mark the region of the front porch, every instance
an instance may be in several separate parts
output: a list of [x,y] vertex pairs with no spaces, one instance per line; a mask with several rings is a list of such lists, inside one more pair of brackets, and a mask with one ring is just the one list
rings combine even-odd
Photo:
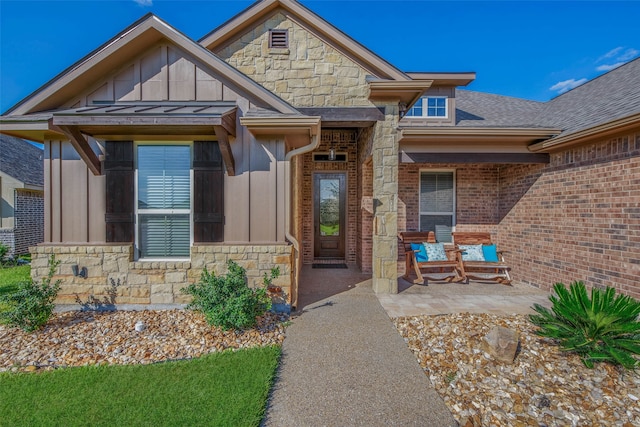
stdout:
[[[467,284],[430,281],[428,286],[412,284],[398,276],[398,294],[377,294],[378,299],[390,318],[407,316],[430,315],[438,315],[454,313],[484,313],[508,315],[532,313],[531,306],[536,303],[549,306],[548,292],[526,284],[516,283],[512,286],[505,286],[497,283],[473,281]],[[334,303],[333,298],[356,287],[372,287],[371,275],[363,273],[354,265],[344,269],[313,269],[311,265],[301,267],[297,311],[299,312]]]

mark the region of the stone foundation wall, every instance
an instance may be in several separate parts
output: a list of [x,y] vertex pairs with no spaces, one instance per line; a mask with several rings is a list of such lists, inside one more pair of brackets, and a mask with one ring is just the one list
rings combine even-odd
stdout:
[[[133,247],[129,245],[42,245],[30,248],[32,255],[32,277],[38,281],[48,274],[48,260],[52,254],[60,264],[57,268],[54,280],[62,279],[61,288],[56,302],[60,304],[74,304],[78,298],[83,302],[88,300],[91,295],[100,300],[107,296],[113,282],[117,285],[116,304],[184,304],[189,302],[189,297],[179,291],[186,286],[198,281],[204,268],[218,275],[227,273],[227,260],[233,260],[246,269],[249,287],[262,286],[262,277],[274,267],[280,267],[280,277],[272,283],[282,288],[283,294],[278,297],[278,303],[289,304],[292,279],[291,263],[292,259],[292,246],[283,244],[279,245],[200,245],[191,247],[191,261],[133,261]],[[86,267],[87,277],[74,276],[72,265],[78,265],[79,269]]]

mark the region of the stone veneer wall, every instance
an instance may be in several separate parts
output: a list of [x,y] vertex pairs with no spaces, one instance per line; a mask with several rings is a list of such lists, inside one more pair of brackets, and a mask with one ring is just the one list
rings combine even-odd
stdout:
[[[185,304],[190,299],[179,290],[191,283],[197,282],[204,267],[217,274],[224,274],[227,270],[226,265],[228,260],[233,260],[246,269],[249,286],[254,287],[261,286],[263,275],[270,272],[272,267],[280,267],[280,276],[273,284],[282,287],[284,294],[283,300],[290,304],[292,246],[271,244],[257,245],[199,245],[191,247],[191,261],[132,261],[133,246],[129,245],[42,245],[30,248],[32,255],[32,276],[36,281],[47,275],[49,258],[53,254],[60,263],[54,280],[62,279],[61,289],[56,303],[68,304],[76,302],[76,295],[85,302],[91,294],[100,299],[106,296],[112,280],[118,283],[116,304]],[[87,268],[88,273],[87,278],[73,276],[72,269],[73,264]]]
[[[373,74],[364,69],[337,50],[281,13],[277,13],[265,22],[260,23],[237,40],[215,52],[219,56],[231,65],[268,89],[297,107],[348,106],[369,106],[367,76]],[[270,49],[268,43],[269,29],[285,29],[289,31],[289,49]]]
[[547,289],[557,282],[569,283],[580,279],[590,287],[610,286],[636,298],[640,298],[640,177],[640,130],[551,154],[550,164],[541,166],[513,165],[500,171],[500,211],[501,221],[497,231],[498,241],[502,249],[510,251],[508,261],[512,268],[512,275],[517,280]]
[[373,206],[374,204],[372,251],[372,286],[375,293],[397,293],[398,285],[397,249],[398,205],[398,176],[399,157],[397,137],[397,129],[399,117],[398,105],[393,103],[379,105],[385,110],[385,120],[377,122],[375,126],[375,135],[372,148],[373,170]]

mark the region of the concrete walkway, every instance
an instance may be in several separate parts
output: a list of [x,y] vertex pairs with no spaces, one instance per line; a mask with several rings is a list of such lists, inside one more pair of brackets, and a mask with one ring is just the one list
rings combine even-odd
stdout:
[[[390,320],[372,290],[370,279],[356,284],[345,285],[349,290],[312,302],[304,307],[303,313],[293,318],[283,345],[283,356],[278,376],[270,401],[264,425],[281,427],[300,426],[453,426],[457,424]],[[318,272],[316,281],[324,275],[333,277],[333,282],[339,281],[340,276],[351,277],[349,271],[328,270]],[[305,295],[307,301],[314,300],[313,296]]]

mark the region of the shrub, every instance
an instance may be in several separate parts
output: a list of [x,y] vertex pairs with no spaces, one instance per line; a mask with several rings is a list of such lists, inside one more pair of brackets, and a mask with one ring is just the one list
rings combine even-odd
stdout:
[[18,327],[28,332],[34,331],[45,325],[51,316],[55,307],[54,301],[57,296],[60,286],[60,279],[52,284],[52,279],[59,264],[52,255],[48,262],[49,268],[48,275],[40,283],[30,280],[18,283],[18,289],[14,292],[0,296],[0,302],[5,306],[0,313],[0,323],[6,324],[10,326]]
[[9,251],[9,247],[1,242],[0,243],[0,268],[6,261],[5,259]]
[[640,302],[626,295],[615,295],[615,289],[608,287],[605,291],[593,287],[589,298],[584,282],[573,282],[568,291],[563,283],[556,283],[554,287],[555,295],[548,297],[553,304],[551,310],[538,304],[532,307],[538,314],[530,315],[531,322],[540,328],[536,334],[557,340],[562,350],[577,353],[587,367],[592,368],[595,362],[603,361],[621,365],[629,369],[637,367],[640,362],[637,357],[640,353],[640,323],[638,319],[640,312]]
[[[248,287],[245,269],[230,259],[228,264],[228,273],[223,276],[216,276],[204,269],[199,282],[182,289],[182,292],[190,295],[194,298],[187,308],[203,312],[208,323],[226,329],[241,329],[253,327],[257,322],[257,318],[271,308],[271,299],[267,296],[265,288],[252,289]],[[269,280],[265,274],[265,282]],[[272,270],[272,279],[275,270]]]

